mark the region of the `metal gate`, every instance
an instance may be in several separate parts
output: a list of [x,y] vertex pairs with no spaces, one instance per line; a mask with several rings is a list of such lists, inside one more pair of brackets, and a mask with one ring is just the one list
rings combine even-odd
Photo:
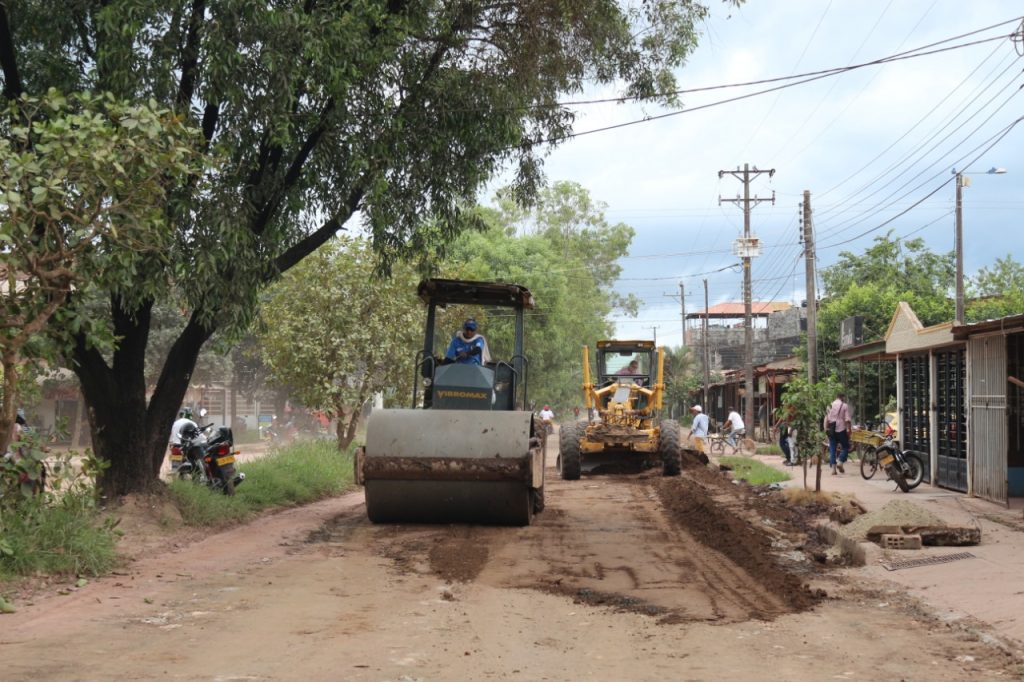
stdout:
[[1006,379],[1007,375],[1006,356],[1006,340],[1002,335],[968,340],[970,402],[969,443],[973,493],[978,497],[1005,504],[1007,500],[1007,464]]
[[[930,454],[930,441],[929,411],[930,401],[929,357],[926,353],[913,355],[901,356],[902,372],[902,400],[900,420],[900,437],[902,448]],[[925,481],[931,482],[930,455],[925,461]]]
[[936,370],[937,469],[936,475],[938,485],[960,491],[966,492],[968,488],[967,473],[967,449],[965,404],[966,386],[966,351],[960,348],[935,352]]

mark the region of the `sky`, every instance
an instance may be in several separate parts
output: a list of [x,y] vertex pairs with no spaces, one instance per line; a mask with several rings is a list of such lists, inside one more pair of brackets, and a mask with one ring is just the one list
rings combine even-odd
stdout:
[[[704,309],[703,278],[708,280],[710,302],[742,301],[742,271],[730,246],[744,231],[741,205],[718,201],[742,195],[742,183],[727,173],[743,166],[776,171],[751,182],[751,195],[776,201],[759,203],[751,212],[752,234],[762,240],[762,255],[752,260],[753,300],[804,301],[806,288],[798,214],[803,191],[810,190],[819,269],[835,263],[843,251],[860,253],[879,235],[923,238],[933,252],[953,251],[955,190],[952,168],[974,174],[963,191],[964,269],[967,276],[1009,254],[1024,262],[1024,121],[1006,131],[1024,112],[1024,42],[1004,38],[937,54],[850,70],[828,78],[692,112],[687,110],[773,85],[684,94],[682,114],[574,138],[553,149],[544,163],[549,181],[576,181],[606,205],[606,218],[633,226],[636,234],[616,288],[644,301],[636,320],[615,313],[616,335],[621,338],[652,338],[673,347],[681,343],[680,281],[685,288],[687,313]],[[699,46],[677,76],[681,89],[747,82],[869,62],[1002,23],[997,27],[935,47],[946,47],[1020,32],[1024,3],[1011,0],[750,0],[740,8],[708,0],[712,14],[703,27]],[[606,103],[577,106],[576,133],[675,111],[652,105]],[[574,99],[616,96],[610,87]],[[984,174],[991,167],[1006,168],[1006,174]]]

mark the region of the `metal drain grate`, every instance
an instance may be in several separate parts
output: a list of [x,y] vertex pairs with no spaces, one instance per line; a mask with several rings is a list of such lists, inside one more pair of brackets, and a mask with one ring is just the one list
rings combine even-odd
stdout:
[[883,567],[890,571],[933,565],[951,562],[963,559],[974,558],[974,555],[968,552],[961,552],[931,557],[881,562]]

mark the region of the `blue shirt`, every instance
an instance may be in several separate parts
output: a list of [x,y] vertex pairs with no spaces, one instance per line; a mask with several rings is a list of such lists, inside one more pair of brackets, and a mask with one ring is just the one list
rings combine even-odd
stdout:
[[707,414],[700,413],[694,417],[691,429],[691,435],[695,437],[707,437],[708,433],[709,420]]
[[[451,360],[464,364],[482,364],[482,360],[486,344],[484,337],[478,334],[474,335],[470,340],[466,340],[461,333],[457,333],[453,338],[447,350],[445,357]],[[476,348],[480,350],[474,354],[471,354]],[[467,353],[465,357],[458,357],[463,353]]]

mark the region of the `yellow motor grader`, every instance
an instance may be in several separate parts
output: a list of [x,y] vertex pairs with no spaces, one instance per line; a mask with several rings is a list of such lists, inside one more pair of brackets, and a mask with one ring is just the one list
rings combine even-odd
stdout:
[[592,378],[589,347],[583,346],[583,390],[589,419],[562,426],[559,440],[560,452],[557,463],[560,476],[566,480],[578,480],[582,472],[630,464],[637,468],[648,468],[660,465],[665,476],[679,475],[681,468],[680,434],[677,421],[667,419],[659,420],[664,391],[664,349],[647,340],[601,340],[596,345],[596,374]]

